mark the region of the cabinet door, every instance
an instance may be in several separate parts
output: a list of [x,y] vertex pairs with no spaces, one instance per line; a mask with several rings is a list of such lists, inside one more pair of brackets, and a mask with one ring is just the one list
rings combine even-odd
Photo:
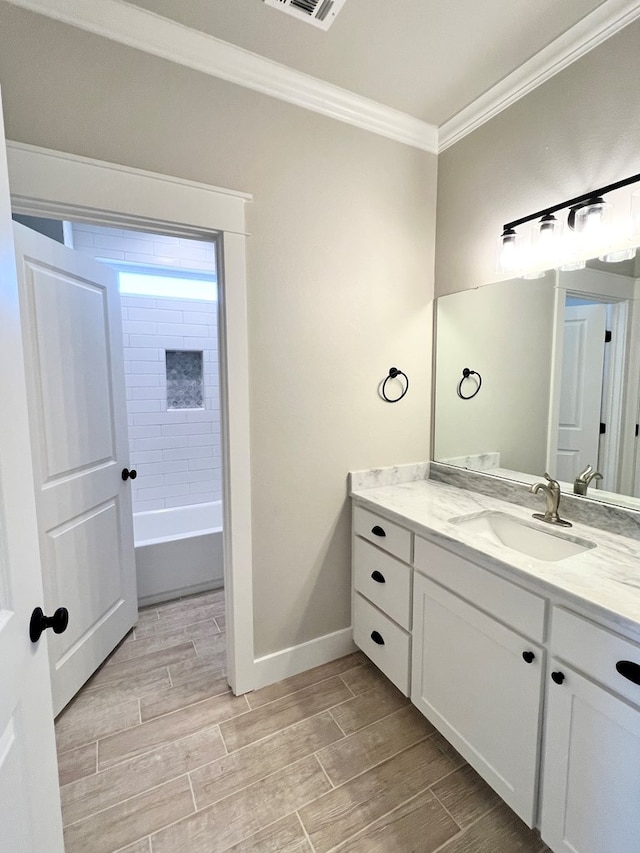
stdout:
[[640,848],[640,711],[567,667],[554,663],[553,671],[563,673],[564,679],[561,684],[550,683],[547,696],[547,714],[542,795],[541,833],[545,842],[557,853],[637,853]]
[[520,817],[532,828],[535,822],[543,662],[543,652],[536,646],[451,593],[416,573],[414,586],[412,701]]

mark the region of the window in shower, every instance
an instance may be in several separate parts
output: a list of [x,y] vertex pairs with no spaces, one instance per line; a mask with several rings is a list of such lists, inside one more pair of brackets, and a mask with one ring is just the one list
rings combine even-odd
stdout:
[[167,409],[203,409],[203,351],[188,351],[166,350],[166,359]]

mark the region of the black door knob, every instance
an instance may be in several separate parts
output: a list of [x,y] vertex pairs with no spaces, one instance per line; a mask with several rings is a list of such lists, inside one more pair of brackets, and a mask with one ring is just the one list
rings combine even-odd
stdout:
[[372,534],[373,534],[379,537],[386,537],[386,533],[384,529],[380,526],[379,525],[375,525],[371,530]]
[[137,471],[134,469],[130,469],[124,468],[121,473],[122,478],[123,482],[130,478],[132,480],[136,479],[137,475]]
[[376,644],[381,645],[385,645],[384,640],[382,636],[379,632],[374,630],[371,634],[371,638]]
[[35,644],[40,639],[42,632],[51,627],[55,633],[60,635],[67,629],[69,618],[68,610],[63,607],[58,608],[51,617],[45,616],[41,608],[37,607],[33,612],[30,621],[29,633],[31,641]]
[[532,663],[535,658],[535,654],[530,651],[526,651],[522,653],[523,660],[527,663]]
[[374,581],[378,583],[383,584],[386,582],[385,578],[382,573],[377,570],[374,570],[371,575],[371,577]]
[[564,682],[565,678],[564,672],[556,671],[551,674],[552,679],[556,684],[560,685]]

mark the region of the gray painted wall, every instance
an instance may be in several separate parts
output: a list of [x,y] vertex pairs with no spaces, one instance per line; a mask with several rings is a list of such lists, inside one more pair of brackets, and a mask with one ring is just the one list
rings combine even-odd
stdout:
[[[429,454],[431,331],[434,253],[436,157],[164,61],[5,4],[0,4],[0,77],[8,138],[252,193],[255,201],[248,207],[249,243],[248,254],[256,656],[262,656],[350,625],[350,516],[346,493],[347,470],[422,460]],[[381,403],[376,388],[392,364],[401,367],[411,378],[411,391],[400,405]]]

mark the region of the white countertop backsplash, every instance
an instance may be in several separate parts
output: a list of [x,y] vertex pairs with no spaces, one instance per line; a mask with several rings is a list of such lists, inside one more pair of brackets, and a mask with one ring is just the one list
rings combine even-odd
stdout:
[[[612,530],[605,530],[574,522],[573,527],[558,532],[595,542],[596,548],[556,562],[546,562],[525,555],[451,523],[451,519],[485,510],[497,510],[532,523],[531,509],[476,492],[424,478],[426,470],[419,464],[389,469],[375,469],[376,473],[356,472],[350,475],[351,495],[357,504],[411,529],[416,533],[506,577],[527,582],[567,604],[576,607],[583,613],[622,631],[640,642],[640,542]],[[417,477],[406,481],[412,467]],[[543,530],[548,526],[544,522],[538,522]],[[545,509],[542,499],[538,511]]]

